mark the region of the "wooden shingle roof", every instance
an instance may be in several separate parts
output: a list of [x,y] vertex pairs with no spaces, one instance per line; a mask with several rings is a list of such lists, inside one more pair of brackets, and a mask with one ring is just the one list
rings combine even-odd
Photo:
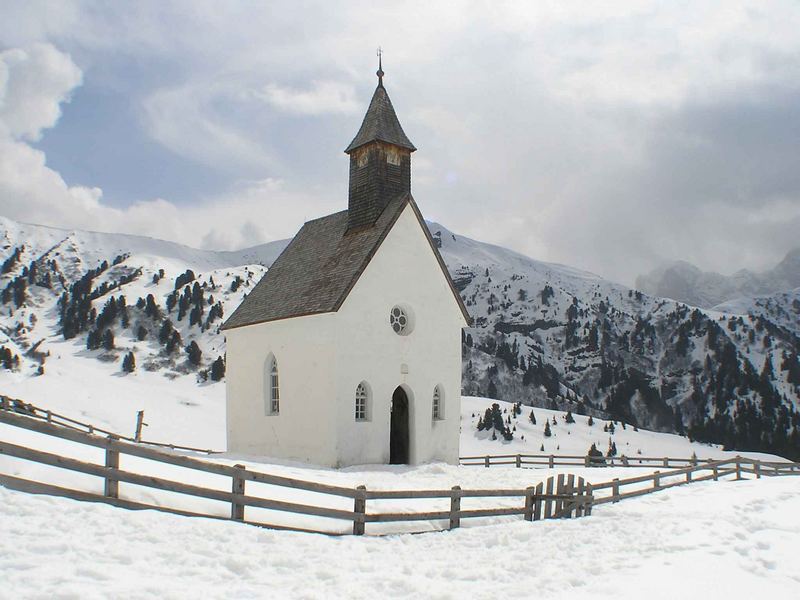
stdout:
[[340,307],[406,206],[411,205],[424,231],[431,248],[466,320],[470,323],[470,317],[424,222],[417,206],[410,194],[404,194],[389,203],[373,226],[353,231],[347,231],[348,217],[347,211],[338,212],[306,223],[269,269],[261,280],[222,326],[223,330],[294,317],[337,311]]
[[403,131],[387,92],[381,82],[376,89],[374,93],[368,109],[358,133],[346,149],[344,153],[349,153],[361,146],[374,141],[380,141],[396,145],[412,151],[417,150]]

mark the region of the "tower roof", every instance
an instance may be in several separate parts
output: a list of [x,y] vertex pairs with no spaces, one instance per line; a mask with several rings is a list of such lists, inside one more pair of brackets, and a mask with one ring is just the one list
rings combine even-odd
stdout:
[[361,146],[374,141],[379,141],[403,147],[413,152],[416,148],[404,133],[387,92],[382,83],[383,72],[379,69],[379,83],[374,93],[368,109],[358,133],[346,149],[345,153],[349,153]]

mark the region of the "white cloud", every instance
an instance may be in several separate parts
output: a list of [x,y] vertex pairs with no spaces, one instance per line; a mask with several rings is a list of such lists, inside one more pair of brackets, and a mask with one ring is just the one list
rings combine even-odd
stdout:
[[0,119],[11,138],[35,141],[39,140],[43,130],[54,126],[61,114],[60,103],[68,101],[71,91],[81,83],[82,77],[81,70],[74,64],[69,56],[58,51],[52,45],[39,43],[25,49],[16,48],[0,52]]
[[280,86],[273,83],[265,86],[263,94],[269,103],[280,110],[299,114],[316,115],[331,113],[351,114],[363,109],[362,103],[356,98],[355,91],[352,86],[333,81],[314,81],[310,89],[300,90]]

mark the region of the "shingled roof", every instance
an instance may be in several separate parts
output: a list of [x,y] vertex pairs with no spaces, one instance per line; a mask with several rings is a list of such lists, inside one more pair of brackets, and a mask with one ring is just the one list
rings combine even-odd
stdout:
[[417,150],[403,131],[387,92],[380,82],[374,93],[368,109],[361,126],[357,134],[344,152],[349,153],[361,146],[374,141],[380,141],[393,144],[413,151]]
[[345,210],[306,223],[269,269],[261,280],[222,326],[224,330],[271,321],[338,310],[406,206],[410,204],[422,226],[431,248],[467,322],[471,320],[459,294],[453,285],[445,264],[434,244],[417,206],[410,194],[405,194],[390,202],[380,216],[374,226],[355,231],[347,231],[348,216]]

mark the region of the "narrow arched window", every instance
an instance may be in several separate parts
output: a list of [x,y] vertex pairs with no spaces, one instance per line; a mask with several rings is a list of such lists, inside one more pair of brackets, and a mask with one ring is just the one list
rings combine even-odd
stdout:
[[274,356],[270,356],[267,362],[265,382],[266,386],[266,413],[270,415],[275,415],[279,414],[280,406],[280,387],[278,367],[277,362]]
[[357,385],[355,396],[355,421],[364,421],[368,420],[368,414],[369,392],[366,382],[362,382]]
[[438,384],[434,389],[433,395],[432,406],[432,416],[433,420],[441,420],[444,418],[443,409],[443,394],[441,388]]

